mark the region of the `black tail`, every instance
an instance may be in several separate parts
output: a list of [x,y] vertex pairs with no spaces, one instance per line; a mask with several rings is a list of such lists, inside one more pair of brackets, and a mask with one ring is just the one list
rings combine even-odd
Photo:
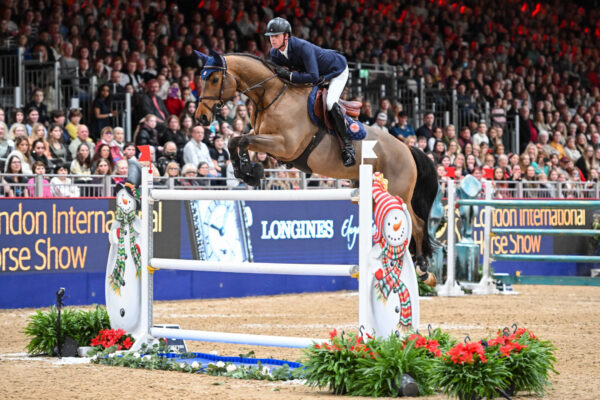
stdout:
[[417,170],[417,179],[411,203],[414,211],[417,216],[424,221],[424,233],[422,247],[422,252],[425,257],[431,257],[432,253],[432,245],[428,230],[428,222],[430,211],[438,191],[438,179],[436,170],[434,164],[423,151],[414,147],[410,146],[410,149],[416,164]]

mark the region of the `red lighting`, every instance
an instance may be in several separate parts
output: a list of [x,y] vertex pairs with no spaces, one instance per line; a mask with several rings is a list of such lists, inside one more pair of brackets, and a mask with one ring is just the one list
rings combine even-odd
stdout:
[[402,22],[406,16],[407,12],[405,8],[401,13],[401,14],[397,21],[398,23],[402,23]]
[[461,6],[459,10],[460,13],[463,14],[465,13],[466,9],[466,7],[465,6]]
[[535,10],[532,12],[531,17],[534,17],[540,12],[541,8],[541,4],[539,3],[537,3]]
[[527,3],[523,3],[522,7],[521,8],[521,12],[525,12],[527,9],[528,8]]

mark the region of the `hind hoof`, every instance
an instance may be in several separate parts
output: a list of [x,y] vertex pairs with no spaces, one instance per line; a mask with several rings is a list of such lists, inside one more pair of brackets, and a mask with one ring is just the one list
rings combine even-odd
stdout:
[[417,265],[416,271],[419,278],[422,281],[427,285],[431,287],[435,287],[437,282],[436,281],[435,275],[434,275],[430,272],[420,270],[422,269],[418,266]]

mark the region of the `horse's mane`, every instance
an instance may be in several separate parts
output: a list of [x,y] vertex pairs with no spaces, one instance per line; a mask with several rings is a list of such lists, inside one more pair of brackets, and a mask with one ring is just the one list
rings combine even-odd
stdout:
[[250,58],[259,62],[266,67],[272,72],[275,72],[275,68],[276,64],[269,60],[265,60],[264,58],[251,54],[247,53],[230,53],[225,55],[240,56]]

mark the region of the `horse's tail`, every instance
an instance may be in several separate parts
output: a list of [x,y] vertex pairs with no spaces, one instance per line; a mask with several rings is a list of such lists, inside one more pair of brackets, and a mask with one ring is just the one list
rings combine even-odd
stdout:
[[423,256],[427,257],[431,257],[432,253],[432,245],[428,230],[428,222],[430,211],[438,191],[438,179],[436,170],[433,163],[424,152],[417,148],[409,146],[413,157],[415,161],[417,170],[417,179],[411,203],[413,210],[419,218],[424,221],[424,230],[422,248]]

